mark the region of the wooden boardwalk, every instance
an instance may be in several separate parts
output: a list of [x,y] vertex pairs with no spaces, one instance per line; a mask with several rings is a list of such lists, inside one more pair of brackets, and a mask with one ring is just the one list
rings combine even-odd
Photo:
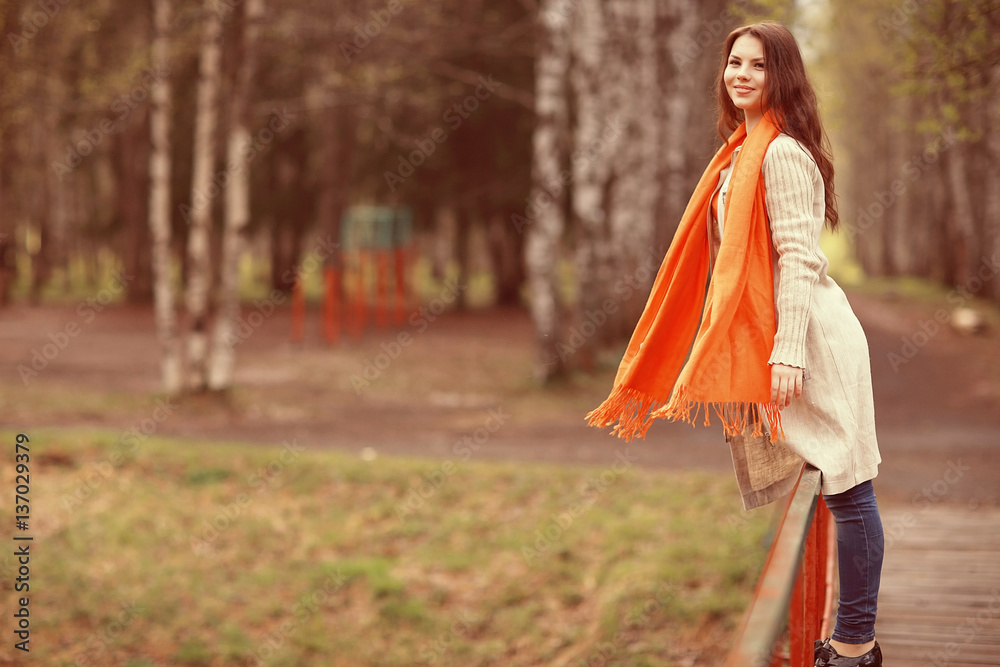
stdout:
[[914,504],[899,506],[887,505],[881,508],[886,544],[877,626],[877,634],[885,656],[885,667],[1000,667],[1000,509],[981,507],[974,510],[946,505]]

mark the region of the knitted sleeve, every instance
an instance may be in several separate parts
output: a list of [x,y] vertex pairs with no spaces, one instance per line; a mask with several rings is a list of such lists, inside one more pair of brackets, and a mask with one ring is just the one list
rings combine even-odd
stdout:
[[815,178],[821,178],[818,168],[809,153],[796,140],[780,135],[771,143],[763,163],[766,203],[773,244],[777,252],[780,271],[780,283],[775,285],[777,328],[769,364],[779,363],[805,369],[806,334],[809,320],[813,286],[818,281],[821,261],[815,249],[823,222],[814,216]]

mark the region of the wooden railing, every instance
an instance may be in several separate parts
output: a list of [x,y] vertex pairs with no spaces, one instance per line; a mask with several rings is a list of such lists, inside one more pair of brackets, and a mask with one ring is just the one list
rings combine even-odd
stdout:
[[813,641],[828,636],[830,614],[833,604],[833,578],[835,566],[835,541],[832,517],[820,494],[820,471],[806,463],[802,470],[795,489],[789,498],[750,605],[735,644],[725,663],[725,667],[811,667],[814,663]]

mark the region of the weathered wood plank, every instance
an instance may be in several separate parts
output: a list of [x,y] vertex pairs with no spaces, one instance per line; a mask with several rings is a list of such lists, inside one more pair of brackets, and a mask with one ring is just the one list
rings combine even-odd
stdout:
[[885,664],[918,667],[1000,667],[1000,509],[982,508],[974,511],[942,505],[923,507],[916,513],[912,507],[888,506],[882,508],[883,523],[888,533],[880,597],[877,633],[885,655]]

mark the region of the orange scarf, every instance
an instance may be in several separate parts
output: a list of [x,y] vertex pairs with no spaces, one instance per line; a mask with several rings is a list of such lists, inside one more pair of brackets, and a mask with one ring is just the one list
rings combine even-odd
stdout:
[[[652,290],[619,367],[610,396],[586,417],[592,426],[606,427],[616,423],[611,433],[626,440],[644,435],[656,417],[693,423],[704,406],[705,425],[709,425],[709,406],[721,418],[726,434],[740,434],[750,424],[755,435],[762,435],[760,413],[765,414],[775,439],[782,434],[779,412],[770,399],[770,370],[768,363],[776,330],[771,245],[766,212],[762,163],[769,144],[780,131],[766,115],[748,137],[744,123],[733,133],[727,144],[720,148],[702,176],[688,204],[654,282]],[[725,204],[725,230],[706,294],[703,286],[708,282],[710,242],[706,220],[721,171],[731,163],[735,149],[742,144],[734,164]]]

